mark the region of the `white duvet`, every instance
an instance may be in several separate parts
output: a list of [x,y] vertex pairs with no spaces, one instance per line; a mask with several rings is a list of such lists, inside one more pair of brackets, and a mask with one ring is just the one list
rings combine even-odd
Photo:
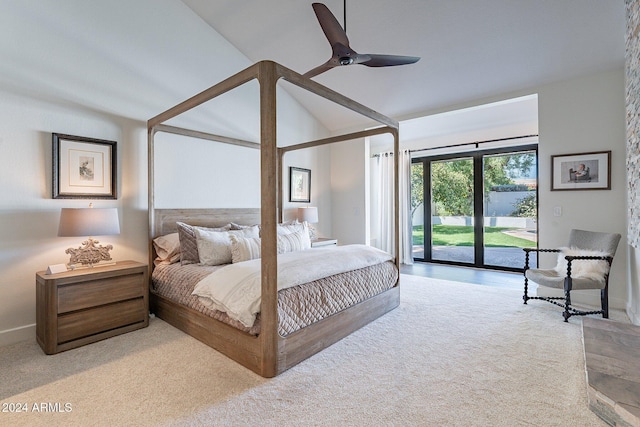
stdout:
[[[261,259],[255,259],[225,266],[213,272],[198,283],[193,292],[206,307],[226,312],[230,317],[239,321],[247,327],[251,327],[260,309],[261,295]],[[278,290],[284,289],[352,270],[358,269],[381,263],[393,259],[388,253],[366,245],[347,245],[290,252],[278,255]]]

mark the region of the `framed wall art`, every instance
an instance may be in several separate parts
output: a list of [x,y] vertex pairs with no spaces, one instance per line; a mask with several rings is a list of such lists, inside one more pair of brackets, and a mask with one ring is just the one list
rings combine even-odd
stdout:
[[311,178],[311,171],[308,169],[293,167],[289,167],[289,187],[290,193],[289,202],[301,202],[310,203]]
[[53,172],[52,177],[53,189],[52,193],[54,199],[117,199],[116,183],[117,171],[117,161],[116,142],[91,138],[52,133],[53,149]]
[[566,190],[611,190],[611,151],[603,151],[601,152],[594,152],[573,154],[555,155],[551,155],[551,191]]

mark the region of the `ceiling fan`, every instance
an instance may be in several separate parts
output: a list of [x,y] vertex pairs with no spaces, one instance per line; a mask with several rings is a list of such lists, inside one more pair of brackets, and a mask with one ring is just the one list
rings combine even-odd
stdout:
[[323,3],[313,3],[312,6],[319,22],[332,48],[332,56],[328,61],[304,74],[304,77],[311,78],[338,66],[343,66],[355,64],[359,64],[371,67],[380,67],[402,65],[414,63],[420,59],[419,57],[392,55],[370,54],[359,54],[349,47],[349,41],[346,34],[346,0],[345,1],[345,28],[343,29],[335,17]]

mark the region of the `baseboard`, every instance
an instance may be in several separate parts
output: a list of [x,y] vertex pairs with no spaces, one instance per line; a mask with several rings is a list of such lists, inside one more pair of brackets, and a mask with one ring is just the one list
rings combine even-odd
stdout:
[[36,330],[36,324],[31,324],[33,325],[29,325],[3,331],[0,331],[0,347],[11,345],[22,341],[29,340],[35,340]]

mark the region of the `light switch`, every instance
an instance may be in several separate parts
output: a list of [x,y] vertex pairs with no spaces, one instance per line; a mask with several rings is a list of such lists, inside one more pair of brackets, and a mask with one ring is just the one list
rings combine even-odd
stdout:
[[562,208],[559,206],[555,206],[553,210],[553,214],[555,217],[559,217],[562,216]]

